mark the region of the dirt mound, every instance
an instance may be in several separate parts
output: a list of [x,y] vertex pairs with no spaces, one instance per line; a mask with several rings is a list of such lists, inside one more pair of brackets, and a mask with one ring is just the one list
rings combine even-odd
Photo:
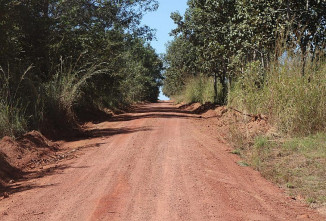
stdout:
[[43,148],[48,148],[54,151],[56,151],[58,150],[58,146],[54,143],[49,140],[39,132],[37,131],[32,131],[27,133],[18,141],[18,142],[24,146],[25,147],[34,148],[32,147]]
[[185,110],[195,114],[201,114],[205,113],[209,110],[213,110],[218,106],[209,102],[208,102],[204,104],[197,103],[187,104],[185,104],[177,106],[177,108]]
[[205,112],[202,113],[202,117],[207,118],[211,118],[216,117],[220,118],[229,110],[225,107],[223,106],[221,107],[217,107],[213,109],[210,109]]
[[7,182],[10,182],[10,180],[18,179],[20,177],[21,171],[7,162],[6,155],[0,152],[0,191],[5,188]]
[[177,108],[188,111],[192,112],[193,111],[200,107],[202,105],[199,103],[192,103],[188,104],[184,104],[177,106]]
[[33,163],[47,155],[50,156],[54,152],[58,151],[58,146],[46,138],[40,133],[36,131],[32,131],[24,135],[19,139],[15,140],[9,137],[4,137],[0,142],[0,188],[5,186],[10,180],[15,180],[21,177],[24,169],[33,165]]
[[180,109],[188,111],[191,113],[198,114],[203,118],[210,119],[207,122],[207,127],[213,126],[215,125],[223,136],[223,138],[229,137],[231,131],[236,130],[240,132],[249,136],[253,136],[266,133],[270,128],[267,117],[259,114],[255,115],[242,112],[231,107],[223,106],[218,106],[214,104],[208,102],[202,105],[201,103],[183,104],[176,107]]
[[244,134],[249,137],[253,137],[260,134],[265,134],[270,129],[270,125],[268,124],[268,120],[265,116],[259,115],[255,115],[247,114],[232,108],[225,106],[221,106],[217,107],[211,104],[202,105],[196,109],[197,113],[201,113],[201,117],[208,120],[203,122],[207,127],[211,127],[218,131],[221,135],[220,139],[225,142],[230,139],[230,136],[234,136],[236,133],[240,134]]

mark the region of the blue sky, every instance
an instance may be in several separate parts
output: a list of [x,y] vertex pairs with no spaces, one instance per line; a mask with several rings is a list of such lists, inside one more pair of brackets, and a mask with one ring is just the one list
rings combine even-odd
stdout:
[[[152,47],[156,49],[157,53],[165,53],[165,44],[169,41],[173,39],[169,34],[176,26],[175,25],[170,17],[171,12],[179,11],[182,16],[187,8],[187,0],[159,0],[159,7],[157,11],[145,14],[143,18],[142,24],[145,24],[156,30],[156,38],[158,39],[151,42]],[[161,93],[159,97],[160,100],[169,100]]]

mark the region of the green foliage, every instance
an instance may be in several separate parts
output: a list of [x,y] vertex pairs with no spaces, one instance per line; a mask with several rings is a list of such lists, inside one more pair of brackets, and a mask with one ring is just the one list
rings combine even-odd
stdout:
[[196,52],[194,48],[190,42],[185,41],[181,38],[177,38],[173,41],[167,45],[167,52],[164,58],[165,63],[167,67],[164,73],[165,78],[164,79],[164,83],[163,92],[168,96],[174,96],[178,94],[183,90],[186,83],[188,79],[196,75],[197,74],[195,70],[196,64],[195,65],[196,56]]
[[[288,51],[293,51],[301,54],[301,68],[300,73],[304,74],[308,57],[312,59],[318,58],[318,52],[324,50],[326,41],[325,31],[326,27],[325,23],[326,19],[325,15],[326,7],[325,1],[267,1],[225,0],[209,1],[196,0],[188,2],[188,8],[184,16],[173,12],[171,16],[178,28],[171,31],[175,39],[168,47],[167,54],[167,70],[165,74],[165,94],[170,95],[179,93],[187,79],[202,73],[207,76],[215,76],[223,87],[220,99],[215,93],[215,101],[225,105],[227,100],[228,84],[232,86],[232,82],[238,78],[248,74],[244,72],[248,63],[259,62],[262,69],[268,67],[273,61],[281,56],[284,50],[279,50],[284,48]],[[190,56],[185,53],[179,58],[172,57],[179,52],[173,48],[179,49],[181,54],[185,49],[196,55],[189,63],[186,58]],[[281,39],[282,45],[277,44]]]
[[134,42],[130,49],[124,55],[123,59],[126,65],[122,72],[123,79],[121,83],[120,90],[122,94],[126,96],[124,100],[129,103],[137,102],[146,100],[152,102],[156,102],[159,94],[159,86],[161,86],[161,76],[162,62],[156,54],[153,48],[149,45],[144,45],[144,42],[138,40]]
[[44,95],[43,99],[44,105],[44,121],[55,121],[55,123],[51,122],[53,127],[70,128],[77,128],[78,126],[74,110],[74,108],[80,101],[83,94],[83,88],[86,87],[88,82],[91,81],[94,76],[102,74],[106,72],[107,70],[103,68],[104,64],[98,65],[94,65],[90,64],[79,67],[75,64],[70,64],[66,66],[65,65],[63,60],[61,60],[61,64],[58,68],[57,72],[49,82],[47,82],[43,85]]
[[[157,9],[158,5],[156,0],[123,0],[118,3],[114,1],[61,1],[57,0],[31,1],[16,1],[0,0],[0,66],[9,71],[0,70],[0,102],[3,108],[1,111],[4,128],[9,128],[4,133],[0,132],[0,136],[21,134],[23,130],[46,128],[51,124],[57,124],[54,129],[59,129],[61,124],[68,128],[78,127],[77,122],[76,110],[82,111],[87,109],[123,107],[139,101],[156,101],[158,96],[162,78],[161,75],[162,61],[152,48],[147,43],[153,36],[153,32],[148,26],[139,26],[143,13]],[[26,72],[22,72],[27,66],[31,66]],[[26,75],[32,69],[33,74]]]

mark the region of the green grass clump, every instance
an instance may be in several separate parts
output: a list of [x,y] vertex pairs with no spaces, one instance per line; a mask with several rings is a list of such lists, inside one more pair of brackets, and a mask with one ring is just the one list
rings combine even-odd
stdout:
[[[62,131],[63,129],[70,133],[78,132],[80,128],[76,118],[74,107],[80,103],[83,95],[83,88],[87,86],[88,80],[95,76],[104,72],[105,70],[100,68],[100,65],[95,65],[89,64],[75,69],[76,65],[71,64],[67,66],[63,66],[63,61],[61,61],[62,65],[58,69],[56,73],[53,77],[49,82],[43,84],[44,95],[43,100],[45,109],[44,110],[44,122],[42,126],[42,130],[50,129],[53,131]],[[48,128],[44,128],[45,125]]]
[[231,151],[231,153],[237,155],[241,155],[241,150],[239,149],[235,149]]
[[18,73],[14,76],[9,70],[5,71],[0,65],[0,139],[4,136],[13,136],[11,137],[19,136],[26,132],[28,128],[28,122],[29,118],[30,118],[26,112],[27,104],[23,104],[22,99],[19,98],[19,93],[21,89],[24,82],[26,76],[32,68],[32,66],[30,66],[24,71]]
[[244,167],[248,167],[249,165],[249,164],[243,161],[239,161],[236,163],[240,166]]
[[3,101],[0,101],[0,138],[4,136],[13,136],[11,137],[19,136],[26,132],[27,128],[27,122],[28,124],[27,118],[25,114],[25,109],[18,104],[19,103],[12,105],[7,103]]

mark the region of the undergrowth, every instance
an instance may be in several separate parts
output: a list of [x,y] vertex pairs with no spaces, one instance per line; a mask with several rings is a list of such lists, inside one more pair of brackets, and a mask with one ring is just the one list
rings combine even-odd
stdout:
[[[292,56],[283,57],[277,61],[272,63],[266,68],[262,68],[259,62],[249,63],[243,74],[232,87],[229,94],[229,106],[248,114],[256,115],[260,114],[266,116],[271,127],[268,133],[250,134],[250,130],[240,131],[236,123],[229,129],[229,139],[234,147],[233,153],[241,156],[245,162],[260,172],[263,176],[284,187],[293,198],[305,200],[310,205],[321,205],[326,203],[326,111],[326,62],[322,59],[312,62],[307,62],[303,76],[300,54],[296,54]],[[244,119],[242,123],[247,123]]]
[[29,116],[26,115],[27,104],[24,105],[21,101],[22,101],[19,97],[19,91],[24,80],[26,76],[32,68],[30,65],[24,72],[23,70],[19,76],[15,79],[15,83],[13,83],[13,77],[10,72],[10,70],[4,70],[0,65],[0,138],[4,136],[11,136],[13,137],[22,135],[27,130],[28,126],[28,121]]
[[19,136],[26,132],[27,128],[27,118],[25,114],[25,108],[23,107],[18,103],[10,104],[6,102],[2,101],[0,101],[0,137],[7,136],[13,136],[11,137]]
[[83,96],[83,89],[88,83],[89,79],[96,75],[104,73],[106,69],[102,68],[102,64],[97,65],[87,64],[77,68],[78,65],[72,63],[65,65],[63,59],[52,78],[45,82],[40,82],[30,80],[29,72],[33,71],[33,66],[28,67],[25,71],[21,71],[21,75],[7,71],[0,69],[0,137],[9,136],[15,137],[20,136],[29,130],[36,129],[40,130],[50,136],[59,131],[69,134],[69,132],[80,130],[76,117],[74,107],[80,103]]
[[[214,83],[213,78],[202,76],[201,75],[196,77],[188,79],[186,83],[184,88],[180,94],[174,96],[173,98],[177,104],[178,103],[184,102],[187,103],[193,103],[197,102],[203,104],[207,102],[214,103]],[[220,89],[220,87],[218,84],[218,89]]]
[[46,120],[56,121],[57,127],[64,127],[73,129],[78,127],[75,112],[73,107],[78,103],[81,98],[83,94],[82,88],[86,86],[89,79],[96,75],[103,73],[106,70],[101,68],[101,65],[93,65],[91,64],[85,65],[80,68],[75,68],[76,65],[71,64],[65,68],[63,65],[63,61],[61,61],[61,64],[56,73],[53,77],[52,80],[44,84],[44,89],[45,95],[44,99],[46,110],[45,108]]
[[326,125],[326,114],[325,110],[326,106],[326,63],[322,61],[308,64],[303,77],[301,70],[302,65],[297,57],[285,59],[271,64],[268,69],[261,69],[259,62],[249,63],[242,77],[238,79],[234,86],[231,90],[229,96],[229,106],[235,107],[245,112],[253,114],[264,114],[268,116],[270,121],[277,126],[279,130],[285,134],[298,135],[302,136],[311,134],[321,131],[325,131]]

